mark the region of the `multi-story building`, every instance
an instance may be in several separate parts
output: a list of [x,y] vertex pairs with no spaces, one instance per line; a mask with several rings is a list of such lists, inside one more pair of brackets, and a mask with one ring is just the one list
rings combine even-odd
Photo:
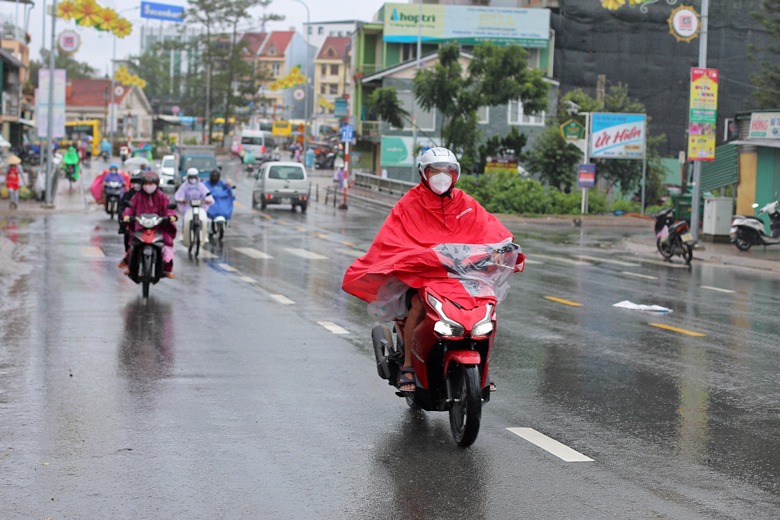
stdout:
[[317,49],[321,48],[327,38],[332,37],[350,37],[353,32],[357,29],[358,24],[363,23],[357,20],[345,20],[343,21],[313,22],[309,23],[304,23],[304,38],[308,38],[308,43]]
[[[546,9],[518,9],[513,2],[495,0],[491,2],[455,2],[463,5],[402,4],[384,4],[371,23],[361,24],[352,36],[352,75],[355,81],[352,98],[351,113],[356,123],[357,144],[354,150],[359,153],[359,160],[353,161],[355,167],[378,171],[384,166],[391,177],[407,180],[416,180],[411,171],[415,160],[413,152],[413,128],[410,121],[400,130],[380,121],[364,104],[366,98],[378,87],[395,87],[402,107],[410,113],[416,113],[419,145],[433,146],[441,143],[441,114],[416,108],[412,92],[412,82],[418,66],[417,53],[418,26],[416,21],[421,8],[423,15],[420,29],[421,51],[420,67],[432,67],[438,62],[438,44],[450,41],[461,42],[461,60],[465,70],[471,58],[470,51],[480,42],[491,41],[499,45],[518,44],[527,50],[529,68],[542,69],[553,87],[550,91],[550,112],[557,108],[557,82],[552,79],[554,35],[550,28],[550,11]],[[526,113],[520,99],[503,106],[482,107],[477,113],[482,136],[506,135],[513,126],[528,135],[531,142],[544,127],[548,116],[545,112],[534,114]],[[451,20],[457,20],[456,27]]]
[[[301,34],[294,30],[288,31],[274,31],[269,34],[259,49],[256,59],[258,66],[266,69],[271,77],[262,84],[258,92],[264,98],[260,110],[264,116],[275,119],[302,120],[306,117],[306,104],[311,95],[311,83],[291,87],[272,89],[271,85],[278,85],[278,81],[288,76],[294,67],[300,66],[302,75],[309,79],[312,77],[314,52],[313,47],[307,45],[305,40]],[[295,92],[300,90],[304,92],[304,97],[296,99]]]
[[14,146],[21,145],[22,141],[23,128],[32,124],[22,116],[26,113],[23,91],[24,84],[29,80],[29,49],[27,37],[23,29],[17,26],[9,19],[5,19],[0,26],[0,58],[2,62],[0,81],[2,92],[0,100],[0,134]]
[[[168,24],[157,28],[141,25],[140,52],[165,52],[169,54],[170,66],[167,80],[170,86],[170,101],[167,105],[174,105],[176,99],[181,93],[182,83],[181,79],[188,74],[193,74],[200,70],[201,64],[199,59],[200,51],[198,42],[202,35],[202,29],[184,24]],[[163,51],[157,48],[157,43],[166,43],[189,44],[176,47],[172,46],[168,51]],[[171,106],[157,107],[161,112],[165,112]]]
[[[339,123],[334,113],[336,99],[344,96],[347,92],[347,88],[351,81],[349,73],[349,51],[351,38],[347,36],[340,37],[332,36],[327,38],[321,46],[314,63],[314,94],[312,101],[314,106],[313,111],[318,126],[326,125],[335,126]],[[320,133],[315,129],[315,134]]]

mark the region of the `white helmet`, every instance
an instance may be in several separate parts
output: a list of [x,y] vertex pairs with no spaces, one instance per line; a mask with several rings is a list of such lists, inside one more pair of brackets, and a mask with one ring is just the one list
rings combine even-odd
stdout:
[[199,175],[199,172],[197,168],[192,167],[187,170],[187,177],[196,177],[196,179]]
[[461,171],[459,163],[453,152],[446,148],[440,147],[435,147],[427,150],[421,157],[418,167],[418,171],[425,181],[429,180],[426,170],[430,168],[436,168],[447,167],[454,171],[457,175],[455,181],[459,179]]

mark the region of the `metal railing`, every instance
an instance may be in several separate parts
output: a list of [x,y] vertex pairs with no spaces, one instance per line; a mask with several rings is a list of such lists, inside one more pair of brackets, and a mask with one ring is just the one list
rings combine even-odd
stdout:
[[357,132],[359,136],[364,137],[381,137],[381,121],[358,121],[358,127]]
[[364,188],[375,189],[380,192],[384,191],[390,194],[404,194],[412,188],[418,185],[415,183],[387,178],[382,178],[372,173],[358,172],[352,171],[353,183]]
[[13,24],[3,23],[0,26],[0,38],[3,40],[14,40],[26,43],[26,36],[25,31],[21,28]]

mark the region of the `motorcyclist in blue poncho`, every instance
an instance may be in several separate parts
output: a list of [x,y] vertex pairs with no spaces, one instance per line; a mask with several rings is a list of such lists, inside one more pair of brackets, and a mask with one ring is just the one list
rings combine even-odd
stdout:
[[[229,221],[232,215],[233,207],[233,202],[235,198],[231,185],[220,178],[221,174],[219,170],[213,170],[210,174],[209,179],[203,183],[210,192],[214,202],[208,209],[208,216],[212,223],[218,217],[223,217]],[[211,229],[213,235],[216,231]]]

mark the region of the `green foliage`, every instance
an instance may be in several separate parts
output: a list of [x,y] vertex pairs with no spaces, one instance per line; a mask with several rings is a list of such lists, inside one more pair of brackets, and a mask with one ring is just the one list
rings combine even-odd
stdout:
[[511,156],[519,158],[523,158],[523,149],[527,142],[527,136],[513,126],[508,134],[503,138],[497,135],[492,136],[477,148],[477,159],[475,162],[475,171],[480,173],[484,172],[488,157],[505,156]]
[[[64,55],[57,52],[55,55],[55,69],[66,69],[66,77],[69,79],[76,79],[95,78],[98,74],[98,70],[85,62],[80,62],[70,56]],[[48,68],[49,64],[49,53],[46,49],[41,49],[41,61],[31,61],[29,66],[30,76],[30,82],[34,88],[38,88],[38,71],[42,68]]]
[[582,152],[573,144],[566,141],[562,136],[557,125],[546,128],[539,136],[534,149],[529,154],[527,164],[529,171],[539,174],[541,178],[553,186],[568,192],[576,181],[575,167],[582,158]]
[[773,109],[780,108],[780,65],[778,59],[780,55],[780,0],[762,0],[762,11],[751,13],[764,29],[775,43],[762,48],[751,46],[751,59],[760,63],[762,67],[761,73],[752,76],[752,83],[760,89],[753,93],[751,99],[748,104],[750,108],[763,109]]
[[365,104],[367,108],[373,109],[381,120],[385,121],[395,128],[404,128],[404,119],[408,120],[410,116],[409,112],[401,108],[400,104],[397,97],[397,90],[393,87],[385,87],[383,88],[378,88],[371,93],[366,100]]
[[528,70],[526,51],[517,45],[498,47],[489,42],[475,46],[472,57],[465,74],[460,61],[460,49],[458,43],[444,44],[439,47],[437,63],[432,67],[419,70],[414,79],[414,94],[421,107],[427,110],[437,110],[441,115],[441,133],[444,146],[472,158],[477,156],[477,144],[479,133],[475,126],[477,108],[502,105],[520,99],[529,112],[537,112],[547,109],[547,94],[549,86],[543,79],[543,72],[539,70]]

